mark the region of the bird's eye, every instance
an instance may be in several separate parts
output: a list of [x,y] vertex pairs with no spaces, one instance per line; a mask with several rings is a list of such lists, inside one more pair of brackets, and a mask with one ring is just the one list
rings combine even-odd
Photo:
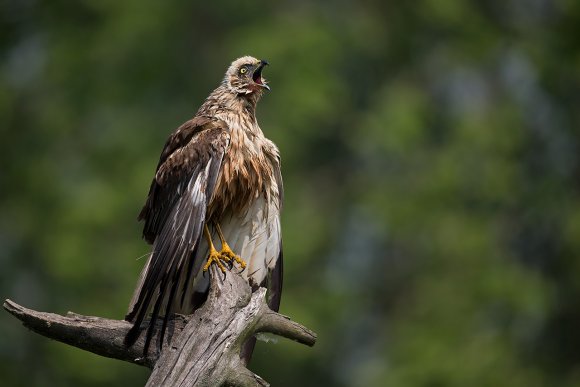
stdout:
[[247,72],[247,68],[246,67],[242,67],[239,72],[241,73],[239,74],[245,74]]

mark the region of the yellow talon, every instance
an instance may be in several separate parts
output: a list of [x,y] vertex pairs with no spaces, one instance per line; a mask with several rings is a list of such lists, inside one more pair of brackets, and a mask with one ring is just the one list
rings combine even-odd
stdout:
[[214,246],[210,247],[210,252],[206,263],[203,268],[204,272],[208,270],[212,263],[216,263],[221,271],[225,274],[226,269],[222,262],[221,261],[222,258],[219,252],[213,248],[212,247]]
[[240,256],[236,255],[231,249],[228,244],[224,241],[223,243],[222,241],[222,249],[219,253],[221,258],[226,261],[229,262],[233,261],[239,264],[242,269],[246,268],[246,263],[242,260]]
[[220,238],[222,244],[222,248],[220,252],[217,251],[214,246],[207,225],[204,228],[204,233],[208,243],[209,249],[209,253],[207,261],[203,268],[204,273],[208,270],[212,263],[216,263],[221,271],[225,273],[226,269],[222,261],[228,263],[237,262],[243,270],[247,264],[242,260],[240,256],[236,255],[231,249],[227,243],[224,238],[220,227],[216,224],[216,229]]
[[226,269],[221,260],[223,260],[221,254],[216,250],[214,246],[208,229],[206,224],[204,227],[204,231],[209,247],[209,253],[207,261],[203,268],[204,273],[208,270],[212,263],[216,263],[221,271],[225,273]]
[[245,269],[246,264],[239,255],[235,254],[226,242],[220,227],[219,224],[216,224],[216,229],[218,233],[220,240],[221,240],[222,248],[219,254],[224,261],[229,262],[233,261],[239,264],[242,269]]

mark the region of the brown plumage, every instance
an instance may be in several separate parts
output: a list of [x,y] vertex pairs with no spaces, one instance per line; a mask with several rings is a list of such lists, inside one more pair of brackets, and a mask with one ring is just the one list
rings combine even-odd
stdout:
[[[168,139],[162,152],[147,200],[139,216],[145,222],[143,236],[154,247],[140,277],[126,319],[135,324],[127,336],[127,343],[133,343],[141,332],[141,324],[150,311],[152,322],[160,315],[165,316],[160,337],[163,337],[169,315],[174,312],[191,313],[203,300],[208,288],[208,276],[202,275],[203,267],[208,258],[209,242],[203,235],[207,225],[213,243],[219,242],[216,233],[218,226],[222,231],[227,243],[247,264],[247,268],[241,273],[253,287],[264,286],[269,289],[269,306],[278,311],[282,282],[282,255],[280,221],[283,193],[278,148],[264,136],[256,120],[255,112],[256,104],[268,86],[262,76],[262,69],[268,62],[247,56],[238,59],[231,64],[221,84],[213,91],[200,108],[194,118],[181,125]],[[147,351],[153,332],[153,324],[148,324],[145,351]],[[245,355],[251,354],[251,345]]]

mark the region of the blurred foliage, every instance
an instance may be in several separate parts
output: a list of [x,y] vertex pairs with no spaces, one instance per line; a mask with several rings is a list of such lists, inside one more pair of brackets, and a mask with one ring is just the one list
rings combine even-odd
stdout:
[[[320,340],[312,350],[285,340],[258,344],[251,368],[275,386],[580,386],[580,17],[580,3],[572,0],[502,1],[418,1],[254,2],[1,0],[0,4],[0,295],[40,310],[122,318],[148,247],[141,239],[136,216],[144,200],[163,143],[171,131],[194,114],[234,58],[246,54],[268,59],[272,65],[265,71],[273,89],[259,104],[260,126],[282,149],[286,196],[283,226],[285,253],[285,285],[281,311],[317,331]],[[0,313],[0,375],[4,386],[141,386],[149,375],[145,369],[94,355],[32,335],[5,313]]]

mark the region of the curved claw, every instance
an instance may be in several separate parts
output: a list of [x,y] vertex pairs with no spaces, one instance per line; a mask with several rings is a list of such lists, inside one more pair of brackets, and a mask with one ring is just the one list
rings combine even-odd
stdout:
[[227,243],[223,243],[222,248],[222,249],[219,254],[221,259],[231,264],[230,269],[233,267],[234,263],[238,263],[241,268],[245,269],[247,265],[245,261],[238,255],[233,252]]
[[215,250],[212,251],[210,251],[207,261],[203,268],[203,272],[209,271],[208,270],[212,263],[215,263],[225,275],[226,269],[222,262],[221,261],[223,260],[222,255]]
[[230,270],[234,267],[234,263],[238,263],[242,270],[240,273],[244,271],[247,265],[240,257],[234,253],[226,242],[218,225],[216,227],[222,243],[222,248],[220,252],[216,250],[211,240],[211,236],[206,224],[204,230],[210,249],[207,261],[203,268],[203,274],[205,278],[205,272],[208,271],[212,263],[215,263],[223,273],[225,280],[226,271],[225,262]]

